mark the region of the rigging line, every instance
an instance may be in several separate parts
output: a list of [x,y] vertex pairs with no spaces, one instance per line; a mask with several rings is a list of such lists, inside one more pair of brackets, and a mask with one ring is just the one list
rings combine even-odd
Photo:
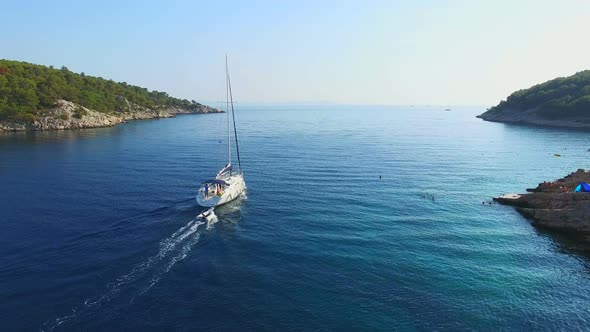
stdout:
[[231,88],[231,84],[229,72],[227,70],[227,57],[226,59],[226,68],[227,78],[229,90],[229,95],[230,99],[232,116],[233,120],[234,134],[236,144],[236,148],[238,161],[239,170],[241,171],[241,163],[239,149],[237,133],[235,119],[235,115],[233,103],[233,97]]
[[[228,165],[231,165],[231,144],[230,123],[230,111],[229,107],[230,99],[230,91],[231,89],[229,79],[228,68],[227,57],[227,53],[225,57],[226,73],[226,104],[227,120],[228,142]],[[233,109],[233,104],[232,107]],[[231,175],[231,170],[230,173]]]
[[[223,155],[224,151],[220,145],[221,142],[222,144],[223,136],[223,117],[220,116],[218,119],[217,124],[214,128],[215,134],[216,134],[215,139],[215,167],[219,167],[223,168],[225,164],[221,164],[222,158],[223,160]],[[219,102],[221,103],[217,105],[221,108],[223,107],[223,102]]]

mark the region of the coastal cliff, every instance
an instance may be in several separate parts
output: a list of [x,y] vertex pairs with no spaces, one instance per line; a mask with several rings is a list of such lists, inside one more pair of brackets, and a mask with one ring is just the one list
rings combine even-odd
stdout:
[[514,206],[519,213],[532,220],[533,225],[555,230],[572,232],[584,234],[587,241],[590,242],[590,192],[573,192],[580,182],[590,182],[590,172],[580,169],[556,181],[540,183],[536,188],[526,190],[530,193],[519,195],[504,195],[493,199],[501,204]]
[[584,129],[590,129],[590,70],[585,70],[568,77],[557,78],[527,89],[516,91],[498,104],[477,117],[486,121],[521,124]]
[[63,100],[58,100],[53,108],[37,111],[31,119],[22,119],[0,120],[0,131],[23,131],[30,130],[34,131],[51,130],[81,129],[85,128],[108,127],[134,120],[154,119],[175,117],[178,114],[194,114],[217,113],[222,111],[204,105],[200,105],[190,109],[178,107],[170,107],[164,106],[152,108],[143,107],[135,105],[125,110],[116,111],[108,113],[99,112],[71,102]]

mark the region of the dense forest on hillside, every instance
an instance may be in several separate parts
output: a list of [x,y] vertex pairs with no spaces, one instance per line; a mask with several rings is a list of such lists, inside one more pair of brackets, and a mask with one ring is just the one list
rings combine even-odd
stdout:
[[0,118],[31,119],[38,110],[52,107],[61,98],[100,112],[110,112],[124,110],[128,107],[127,101],[144,107],[167,106],[175,106],[190,109],[201,105],[193,101],[183,100],[171,97],[165,92],[152,91],[123,82],[119,83],[111,80],[74,73],[64,66],[60,69],[23,62],[0,59]]
[[534,86],[528,89],[519,90],[510,95],[506,100],[491,108],[483,115],[503,112],[515,112],[531,110],[537,110],[537,114],[549,118],[557,118],[565,116],[590,116],[590,70],[585,70],[568,77],[557,78]]

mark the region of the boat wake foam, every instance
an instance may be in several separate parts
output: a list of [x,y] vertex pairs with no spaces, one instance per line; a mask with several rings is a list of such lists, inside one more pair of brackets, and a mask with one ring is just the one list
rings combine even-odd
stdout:
[[[134,302],[136,298],[148,292],[154,285],[158,283],[164,274],[168,273],[175,264],[187,257],[192,248],[199,240],[200,236],[199,227],[206,223],[196,220],[192,220],[180,228],[169,237],[160,242],[158,252],[132,267],[131,271],[119,277],[113,282],[108,284],[105,293],[95,298],[86,300],[82,305],[73,308],[71,314],[55,318],[48,321],[41,327],[40,331],[52,331],[59,326],[75,319],[83,319],[92,316],[99,309],[103,308],[107,303],[111,303],[111,307],[106,310],[110,312],[115,312],[121,308]],[[117,304],[113,303],[115,299]]]

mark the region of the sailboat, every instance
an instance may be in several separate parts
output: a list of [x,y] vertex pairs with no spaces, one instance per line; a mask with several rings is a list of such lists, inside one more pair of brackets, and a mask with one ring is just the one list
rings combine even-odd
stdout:
[[[228,162],[216,175],[214,179],[210,179],[202,182],[198,191],[196,198],[197,202],[200,206],[213,208],[220,205],[227,203],[239,197],[246,189],[243,172],[242,172],[237,134],[230,77],[228,68],[227,57],[226,55],[226,103],[227,123],[228,157]],[[234,170],[232,163],[232,154],[231,133],[232,121],[235,141],[235,145],[238,164],[238,169]]]

